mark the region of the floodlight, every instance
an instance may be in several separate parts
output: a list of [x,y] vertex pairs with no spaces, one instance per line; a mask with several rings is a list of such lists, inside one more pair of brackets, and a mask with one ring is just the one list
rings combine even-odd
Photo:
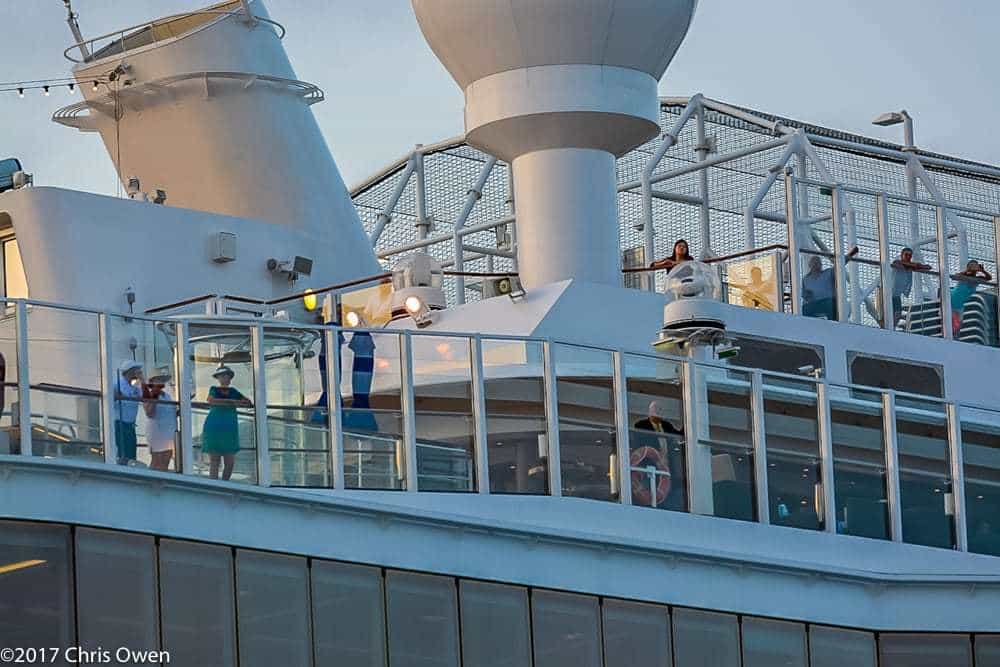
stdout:
[[885,127],[896,125],[904,122],[905,118],[900,112],[887,112],[876,117],[872,122],[875,125]]
[[351,328],[357,328],[365,325],[365,318],[357,311],[352,310],[345,313],[344,321],[347,326]]

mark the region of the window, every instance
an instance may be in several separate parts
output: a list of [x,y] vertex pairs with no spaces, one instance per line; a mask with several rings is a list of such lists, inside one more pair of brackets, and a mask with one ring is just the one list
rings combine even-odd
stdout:
[[601,641],[599,612],[597,597],[546,591],[534,591],[531,597],[535,664],[539,667],[601,667]]
[[740,667],[740,643],[738,619],[735,615],[684,609],[675,609],[673,615],[675,667]]
[[448,577],[391,571],[386,574],[388,632],[390,663],[393,667],[459,667],[459,637],[455,580]]
[[809,366],[818,369],[825,367],[824,349],[820,346],[789,343],[790,342],[736,334],[733,338],[733,343],[740,348],[736,361],[739,366],[789,374],[800,374],[799,369]]
[[970,638],[966,635],[882,633],[879,638],[880,667],[972,667],[972,660]]
[[236,664],[235,620],[232,551],[227,547],[164,539],[160,541],[159,553],[161,604],[161,621],[163,628],[163,649],[170,653],[172,661],[178,664],[231,666]]
[[8,298],[28,298],[28,291],[26,278],[19,250],[18,242],[14,237],[2,241],[3,251],[3,263],[4,295]]
[[386,663],[384,601],[382,576],[379,569],[324,561],[313,561],[311,571],[316,665],[337,665],[341,667],[383,667]]
[[742,623],[743,667],[771,667],[777,665],[784,667],[807,667],[807,654],[805,628],[803,624],[749,617],[745,617]]
[[305,558],[242,550],[238,550],[236,560],[238,595],[237,604],[238,614],[240,666],[245,667],[281,665],[285,667],[310,667],[312,652],[310,626],[308,572]]
[[809,626],[810,667],[876,667],[876,655],[874,635],[872,633],[821,626]]
[[668,609],[664,606],[612,600],[605,600],[602,607],[605,662],[605,667],[633,667],[638,664],[647,667],[668,667],[672,666],[670,634],[670,621]]
[[69,527],[33,523],[0,521],[0,565],[5,571],[0,576],[0,637],[6,647],[70,646],[75,644],[73,588],[70,551],[71,541]]
[[866,355],[860,352],[848,351],[847,356],[851,383],[862,385],[936,397],[943,397],[943,369],[937,365],[916,363],[911,361],[902,361]]
[[159,610],[155,546],[153,537],[128,533],[84,528],[76,528],[76,571],[77,609],[80,646],[89,650],[125,646],[135,650],[151,650],[159,648]]
[[517,667],[531,665],[531,636],[527,588],[462,580],[460,584],[462,633],[462,654],[464,664],[479,667]]

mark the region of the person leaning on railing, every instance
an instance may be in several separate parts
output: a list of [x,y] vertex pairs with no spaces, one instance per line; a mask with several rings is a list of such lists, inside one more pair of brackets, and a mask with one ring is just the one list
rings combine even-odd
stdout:
[[203,427],[202,444],[202,451],[208,455],[210,460],[210,477],[218,480],[220,462],[224,463],[221,479],[229,480],[233,472],[236,455],[240,449],[237,407],[252,407],[251,401],[240,393],[231,383],[235,376],[235,371],[222,364],[212,375],[220,385],[211,387],[206,400],[210,407]]
[[[837,320],[836,295],[836,281],[834,267],[822,268],[822,258],[814,253],[809,260],[809,271],[802,279],[802,289],[803,295],[802,314],[807,317],[821,317],[831,320]],[[856,246],[844,256],[845,264],[859,252],[859,248]]]
[[891,263],[892,273],[892,296],[893,328],[897,326],[903,314],[902,297],[910,295],[913,282],[912,271],[925,271],[931,269],[931,265],[913,261],[913,250],[908,247],[903,247],[898,258]]
[[142,364],[134,360],[126,360],[120,364],[115,390],[115,440],[117,449],[116,456],[118,465],[126,465],[135,460],[137,447],[136,422],[140,402],[143,395],[143,386]]
[[671,256],[663,259],[652,262],[648,268],[656,270],[665,269],[669,272],[677,265],[683,262],[694,260],[689,251],[689,246],[687,241],[683,239],[678,239],[674,244]]
[[957,335],[961,327],[962,312],[967,301],[977,290],[980,284],[992,281],[992,275],[987,271],[975,260],[969,260],[965,270],[951,276],[957,283],[951,291],[952,328],[953,334]]

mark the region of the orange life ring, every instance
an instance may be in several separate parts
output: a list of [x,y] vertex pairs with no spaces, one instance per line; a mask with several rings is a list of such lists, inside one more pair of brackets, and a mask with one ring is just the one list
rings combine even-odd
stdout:
[[[671,484],[671,474],[667,463],[658,449],[648,446],[644,446],[632,450],[630,457],[630,463],[632,468],[631,477],[632,500],[634,504],[649,506],[658,506],[665,500],[669,492]],[[635,470],[635,468],[643,468],[651,465],[664,474],[658,474],[655,489],[656,496],[655,503],[651,503],[651,497],[648,473],[644,470]]]

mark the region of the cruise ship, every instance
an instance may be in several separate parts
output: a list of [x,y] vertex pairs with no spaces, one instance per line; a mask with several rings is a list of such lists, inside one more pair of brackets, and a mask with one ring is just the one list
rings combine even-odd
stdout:
[[157,664],[240,667],[992,667],[1000,665],[1000,401],[997,294],[1000,167],[918,149],[905,110],[874,119],[903,130],[899,145],[730,104],[705,94],[660,98],[658,83],[690,28],[698,0],[411,0],[422,35],[465,95],[465,134],[425,143],[348,189],[311,111],[325,91],[297,77],[281,41],[296,39],[259,0],[236,0],[86,37],[70,7],[67,56],[80,100],[56,112],[52,132],[96,132],[118,172],[122,197],[32,185],[30,154],[0,161],[0,218],[4,309],[0,325],[0,664]]

